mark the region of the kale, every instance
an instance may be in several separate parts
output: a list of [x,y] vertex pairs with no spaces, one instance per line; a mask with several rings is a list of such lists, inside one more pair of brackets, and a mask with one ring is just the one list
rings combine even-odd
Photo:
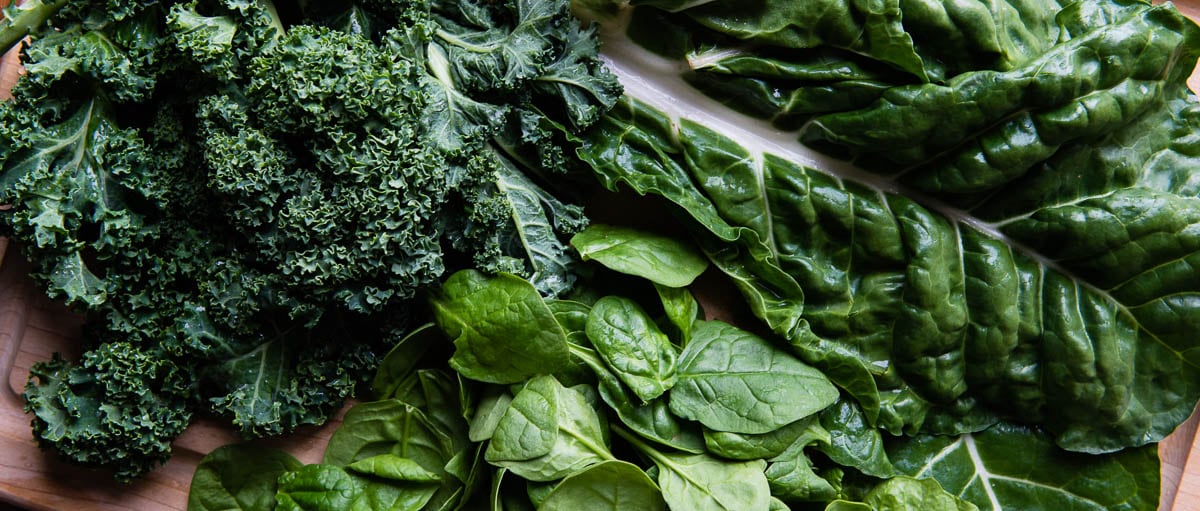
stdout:
[[[0,35],[14,44],[28,34],[21,56],[27,72],[0,109],[0,203],[13,205],[0,213],[0,230],[19,242],[47,293],[90,317],[82,363],[57,359],[36,365],[25,395],[40,442],[84,463],[109,467],[121,480],[136,477],[168,457],[169,443],[196,413],[222,416],[246,436],[276,435],[325,420],[365,380],[408,320],[424,313],[410,304],[451,270],[467,267],[512,272],[534,280],[548,297],[569,290],[576,271],[564,240],[587,223],[571,189],[548,188],[549,176],[564,176],[581,164],[565,146],[616,102],[622,88],[598,61],[594,30],[571,17],[568,2],[364,1],[327,6],[282,0],[93,0],[67,3],[28,2],[8,10]],[[149,413],[136,427],[111,414],[99,429],[86,427],[96,409]]]

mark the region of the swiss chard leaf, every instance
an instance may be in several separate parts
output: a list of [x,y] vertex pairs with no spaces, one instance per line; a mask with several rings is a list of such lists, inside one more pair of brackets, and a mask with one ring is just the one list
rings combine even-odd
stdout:
[[[916,430],[959,432],[980,430],[1004,415],[1045,425],[1065,448],[1096,453],[1159,440],[1190,414],[1200,390],[1195,342],[1173,333],[1192,330],[1200,311],[1182,303],[1195,292],[1187,260],[1195,240],[1189,227],[1200,210],[1200,201],[1162,189],[1163,178],[1185,158],[1143,161],[1124,185],[1105,177],[1074,202],[1034,204],[991,231],[966,216],[937,212],[899,194],[880,191],[739,144],[735,139],[683,118],[674,122],[641,104],[629,103],[607,118],[581,151],[611,188],[624,184],[641,193],[657,193],[685,208],[706,240],[709,257],[741,287],[755,313],[789,341],[797,354],[826,373],[861,405],[868,421],[894,433]],[[1068,169],[1055,160],[1046,164],[1043,179],[1063,183]],[[1192,129],[1171,124],[1179,138]],[[1097,175],[1111,172],[1105,167],[1092,167]]]
[[937,480],[946,491],[959,496],[986,511],[1028,508],[1033,505],[1045,509],[1101,510],[1105,509],[1152,510],[1158,507],[1160,485],[1156,447],[1140,447],[1105,456],[1066,452],[1056,447],[1046,435],[1031,429],[1002,423],[980,433],[955,437],[918,436],[889,442],[888,452],[899,472],[915,478],[931,478]]

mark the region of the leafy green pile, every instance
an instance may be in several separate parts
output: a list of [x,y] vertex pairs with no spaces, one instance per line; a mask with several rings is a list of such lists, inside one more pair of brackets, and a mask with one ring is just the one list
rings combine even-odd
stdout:
[[[785,509],[969,511],[979,509],[1156,509],[1159,484],[1156,449],[1145,447],[1099,456],[1062,451],[1044,434],[1029,428],[1001,424],[975,436],[888,438],[869,424],[861,407],[843,396],[824,375],[788,352],[785,344],[718,321],[703,321],[703,312],[687,287],[708,263],[682,242],[628,229],[594,225],[572,238],[583,257],[640,278],[626,282],[604,269],[571,300],[542,298],[529,282],[505,273],[492,276],[471,270],[456,273],[430,297],[437,323],[414,331],[389,353],[372,383],[378,400],[355,405],[330,440],[321,464],[303,465],[281,452],[244,444],[220,448],[203,459],[192,481],[188,510],[490,509],[495,510],[781,510]],[[608,294],[600,283],[615,282],[627,295]]]
[[1196,268],[1200,211],[1196,176],[1197,100],[1185,85],[1200,50],[1200,30],[1171,6],[1137,1],[1086,0],[1063,3],[996,2],[983,6],[950,3],[926,10],[918,2],[824,3],[826,10],[790,2],[643,2],[679,13],[638,7],[629,28],[633,37],[668,55],[687,56],[689,80],[742,109],[798,131],[799,140],[834,155],[851,157],[859,173],[845,178],[846,163],[817,157],[824,169],[800,165],[787,147],[769,149],[753,136],[715,129],[713,123],[673,116],[632,97],[590,134],[582,152],[606,185],[664,197],[679,206],[715,264],[736,281],[758,317],[860,405],[869,423],[894,435],[972,433],[1004,421],[1041,427],[1064,449],[1098,454],[1158,442],[1189,416],[1200,397],[1200,346],[1194,333],[1200,322],[1200,273]]
[[80,462],[112,468],[120,479],[135,477],[166,459],[170,442],[197,413],[222,415],[246,436],[273,435],[328,419],[416,315],[409,303],[451,269],[470,267],[520,274],[550,296],[566,291],[575,277],[564,239],[586,223],[563,175],[580,164],[564,143],[613,105],[622,89],[599,63],[594,32],[571,16],[567,1],[375,0],[338,3],[278,0],[98,0],[48,3],[32,0],[7,9],[0,39],[15,42],[29,34],[22,60],[27,72],[0,111],[0,202],[13,206],[0,213],[2,231],[20,242],[50,296],[61,299],[89,317],[82,364],[56,359],[36,366],[25,395],[39,441]]

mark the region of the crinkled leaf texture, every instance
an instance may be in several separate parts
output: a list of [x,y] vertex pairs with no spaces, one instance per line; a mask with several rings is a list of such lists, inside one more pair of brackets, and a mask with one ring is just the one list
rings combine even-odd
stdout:
[[888,451],[899,472],[920,479],[935,479],[948,492],[975,504],[982,511],[1025,509],[1119,510],[1157,510],[1159,499],[1159,462],[1156,446],[1129,449],[1109,456],[1102,456],[1065,452],[1054,445],[1049,437],[1038,431],[1007,424],[1000,424],[982,432],[957,437],[931,436],[899,439],[890,443]]
[[823,157],[804,156],[828,171],[803,165],[797,153],[761,141],[763,133],[671,116],[631,98],[593,130],[581,152],[607,186],[663,196],[685,211],[714,263],[734,279],[758,316],[789,341],[799,357],[821,369],[861,405],[869,422],[891,432],[959,433],[982,430],[1002,417],[1044,426],[1064,449],[1103,453],[1158,441],[1188,417],[1200,395],[1200,352],[1194,332],[1200,322],[1200,274],[1195,269],[1200,207],[1193,175],[1196,104],[1184,83],[1196,53],[1196,28],[1170,7],[1085,1],[1059,14],[1061,41],[1007,71],[971,71],[944,84],[894,86],[871,107],[818,117],[804,136],[880,172],[872,174]]
[[[1057,246],[1042,248],[1054,255],[1069,249],[1080,254],[1075,264],[1106,265],[1106,279],[1118,271],[1132,282],[1119,287],[1097,285],[1024,245],[1016,245],[930,210],[903,196],[881,193],[775,157],[751,152],[731,139],[685,120],[675,135],[664,133],[657,140],[681,140],[679,146],[643,144],[652,123],[608,125],[619,131],[589,149],[602,172],[612,172],[611,183],[631,183],[641,191],[662,193],[654,178],[683,191],[677,203],[703,205],[690,211],[738,244],[713,242],[712,257],[739,282],[762,318],[790,341],[798,353],[856,396],[871,418],[895,432],[927,426],[948,431],[972,429],[979,415],[1003,414],[1044,423],[1061,436],[1060,444],[1082,450],[1107,450],[1154,441],[1168,433],[1190,413],[1198,391],[1194,342],[1186,336],[1200,311],[1189,310],[1183,282],[1159,280],[1159,273],[1182,268],[1168,263],[1187,256],[1188,230],[1200,208],[1195,199],[1145,188],[1127,188],[1080,205],[1051,206],[1012,225]],[[1109,229],[1131,252],[1143,248],[1158,252],[1135,265],[1111,256],[1109,248],[1086,245],[1101,229],[1086,213],[1111,221]],[[732,189],[746,190],[778,214],[768,219],[746,219],[739,225],[737,211],[721,210],[721,202],[733,199]],[[709,191],[694,187],[689,173],[706,174],[717,168],[730,186]],[[1174,237],[1178,244],[1147,242],[1155,238]]]

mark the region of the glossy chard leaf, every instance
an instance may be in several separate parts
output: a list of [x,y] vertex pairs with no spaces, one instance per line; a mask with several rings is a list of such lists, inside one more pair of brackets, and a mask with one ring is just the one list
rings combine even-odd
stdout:
[[[707,48],[714,39],[724,46],[721,50],[732,49],[725,57],[756,53],[763,55],[782,53],[805,57],[809,52],[831,49],[841,54],[840,61],[863,62],[904,72],[908,81],[941,81],[971,68],[1006,69],[1035,56],[1053,41],[1058,34],[1053,21],[1061,3],[1012,0],[985,3],[914,2],[902,0],[789,2],[785,0],[756,0],[751,2],[651,0],[632,2],[675,12],[669,19],[686,19],[708,30],[694,36],[694,47]],[[703,69],[702,59],[692,57],[693,66]],[[643,34],[638,36],[652,38],[662,34]]]
[[[1121,130],[1091,146],[1061,150],[1031,173],[1004,217],[973,218],[970,212],[918,201],[906,188],[853,172],[859,183],[796,163],[798,156],[767,154],[750,133],[716,130],[685,118],[676,119],[631,99],[605,118],[580,151],[605,184],[663,196],[687,210],[711,260],[743,291],[754,313],[788,341],[798,357],[822,370],[861,406],[866,422],[896,434],[919,431],[958,433],[982,430],[1002,416],[1043,425],[1063,448],[1102,453],[1158,441],[1188,417],[1200,393],[1200,349],[1191,333],[1200,322],[1200,308],[1192,306],[1200,278],[1189,263],[1200,240],[1194,227],[1200,215],[1184,141],[1194,137],[1193,109],[1178,110],[1187,90],[1172,78],[1169,95],[1126,130],[1155,130],[1155,135],[1139,142],[1132,132]],[[987,198],[991,213],[1004,204],[1006,188]],[[1118,156],[1131,141],[1143,159]],[[685,385],[685,354],[675,392]],[[1157,10],[1149,19],[1165,18],[1173,11]]]
[[708,261],[692,246],[677,239],[624,227],[594,224],[575,235],[571,240],[571,244],[585,261],[594,260],[615,271],[645,278],[657,284],[670,287],[686,287],[708,267]]
[[759,337],[725,323],[710,321],[696,323],[691,341],[680,356],[677,382],[670,392],[670,408],[676,415],[697,421],[713,430],[753,434],[767,433],[820,411],[834,402],[839,392],[822,373]]
[[[1175,58],[1196,40],[1195,27],[1169,6],[1121,9],[1078,34],[1009,72],[966,72],[946,84],[892,88],[876,102],[863,108],[818,116],[801,137],[806,143],[856,156],[863,165],[885,174],[906,173],[902,180],[917,189],[937,193],[963,194],[990,190],[1021,175],[1065,145],[1087,141],[1121,127],[1154,106],[1171,80],[1186,71],[1175,64]],[[1082,6],[1063,13],[1066,21]],[[933,116],[923,113],[937,110],[943,115]]]
[[1110,455],[1102,456],[1065,452],[1055,446],[1049,437],[1036,430],[1002,423],[980,433],[955,437],[918,436],[889,442],[888,452],[900,473],[919,479],[933,478],[948,492],[971,502],[984,511],[1019,509],[1148,510],[1158,509],[1160,484],[1158,450],[1152,446],[1129,449]]
[[615,296],[602,298],[594,304],[588,317],[586,328],[588,338],[594,348],[617,377],[644,402],[657,398],[671,388],[676,380],[676,364],[678,353],[665,334],[661,332],[646,312],[635,302],[629,299]]
[[453,275],[430,298],[437,324],[455,344],[456,350],[449,365],[467,378],[492,383],[518,383],[538,374],[548,373],[564,367],[570,362],[566,334],[536,289],[528,281],[512,275],[488,276],[474,270],[464,270]]

